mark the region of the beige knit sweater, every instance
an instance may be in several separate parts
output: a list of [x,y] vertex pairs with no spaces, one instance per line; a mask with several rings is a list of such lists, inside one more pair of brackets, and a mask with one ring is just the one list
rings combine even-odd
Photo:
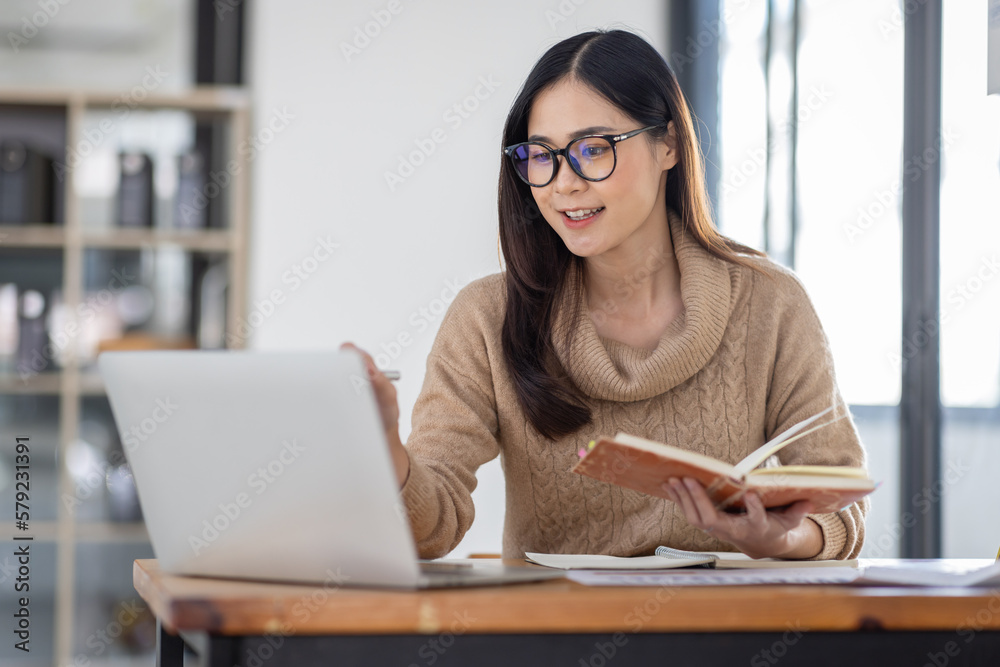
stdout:
[[[573,275],[552,339],[560,342],[568,326],[575,332],[569,349],[560,349],[559,358],[587,399],[594,422],[553,443],[540,436],[525,418],[504,363],[501,341],[505,288],[502,274],[489,275],[466,286],[449,307],[429,356],[424,384],[415,405],[407,445],[411,470],[401,491],[421,558],[439,557],[454,549],[472,523],[476,468],[499,455],[506,479],[506,511],[503,538],[503,557],[520,558],[525,551],[647,556],[659,545],[696,550],[734,550],[733,546],[689,525],[675,503],[571,473],[579,448],[597,436],[623,431],[707,454],[734,463],[789,426],[841,400],[827,340],[803,286],[792,273],[764,259],[755,260],[770,270],[771,277],[710,256],[680,225],[678,218],[671,214],[671,233],[681,276],[684,313],[673,322],[653,352],[599,337],[587,309],[579,276]],[[781,462],[863,466],[866,457],[853,423],[845,418],[781,450]],[[863,541],[867,499],[835,514],[809,515],[821,528],[825,544],[817,558],[855,558]],[[568,315],[573,299],[580,304],[578,320],[570,322]]]

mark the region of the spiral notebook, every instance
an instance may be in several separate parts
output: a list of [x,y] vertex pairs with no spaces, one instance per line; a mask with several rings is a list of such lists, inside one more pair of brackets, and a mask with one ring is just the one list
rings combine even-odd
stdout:
[[659,546],[653,556],[619,557],[606,555],[526,553],[527,560],[548,567],[566,570],[656,570],[688,568],[737,569],[767,569],[833,567],[858,567],[858,560],[790,560],[770,558],[754,559],[739,552],[695,552]]

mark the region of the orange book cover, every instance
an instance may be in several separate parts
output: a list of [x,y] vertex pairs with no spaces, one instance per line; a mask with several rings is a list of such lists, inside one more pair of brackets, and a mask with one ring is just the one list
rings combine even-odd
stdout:
[[807,430],[802,429],[833,409],[828,409],[794,426],[767,443],[735,466],[701,454],[622,433],[613,438],[601,437],[573,468],[573,472],[659,497],[668,498],[664,485],[670,477],[691,477],[700,481],[718,508],[737,512],[744,507],[743,496],[749,489],[758,493],[766,507],[781,507],[800,500],[812,500],[815,513],[836,512],[875,490],[876,485],[862,468],[831,466],[784,466],[756,468],[782,447],[811,432],[847,415],[843,415]]

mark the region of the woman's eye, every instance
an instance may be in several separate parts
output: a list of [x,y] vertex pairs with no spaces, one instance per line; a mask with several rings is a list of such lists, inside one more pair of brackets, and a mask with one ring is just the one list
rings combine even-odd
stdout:
[[533,154],[529,157],[531,161],[536,164],[548,164],[550,161],[550,154],[541,152],[539,153]]

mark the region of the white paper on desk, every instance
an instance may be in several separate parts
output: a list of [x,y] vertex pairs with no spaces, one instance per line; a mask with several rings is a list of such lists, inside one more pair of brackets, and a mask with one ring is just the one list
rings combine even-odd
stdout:
[[893,585],[935,587],[1000,587],[1000,563],[989,559],[872,559],[864,561],[863,575],[856,583],[871,585]]
[[620,571],[598,570],[572,570],[567,573],[567,578],[584,585],[595,586],[715,586],[769,584],[838,584],[851,583],[862,575],[857,569],[849,567],[825,567],[821,568],[801,568],[750,570],[688,570],[667,572]]

